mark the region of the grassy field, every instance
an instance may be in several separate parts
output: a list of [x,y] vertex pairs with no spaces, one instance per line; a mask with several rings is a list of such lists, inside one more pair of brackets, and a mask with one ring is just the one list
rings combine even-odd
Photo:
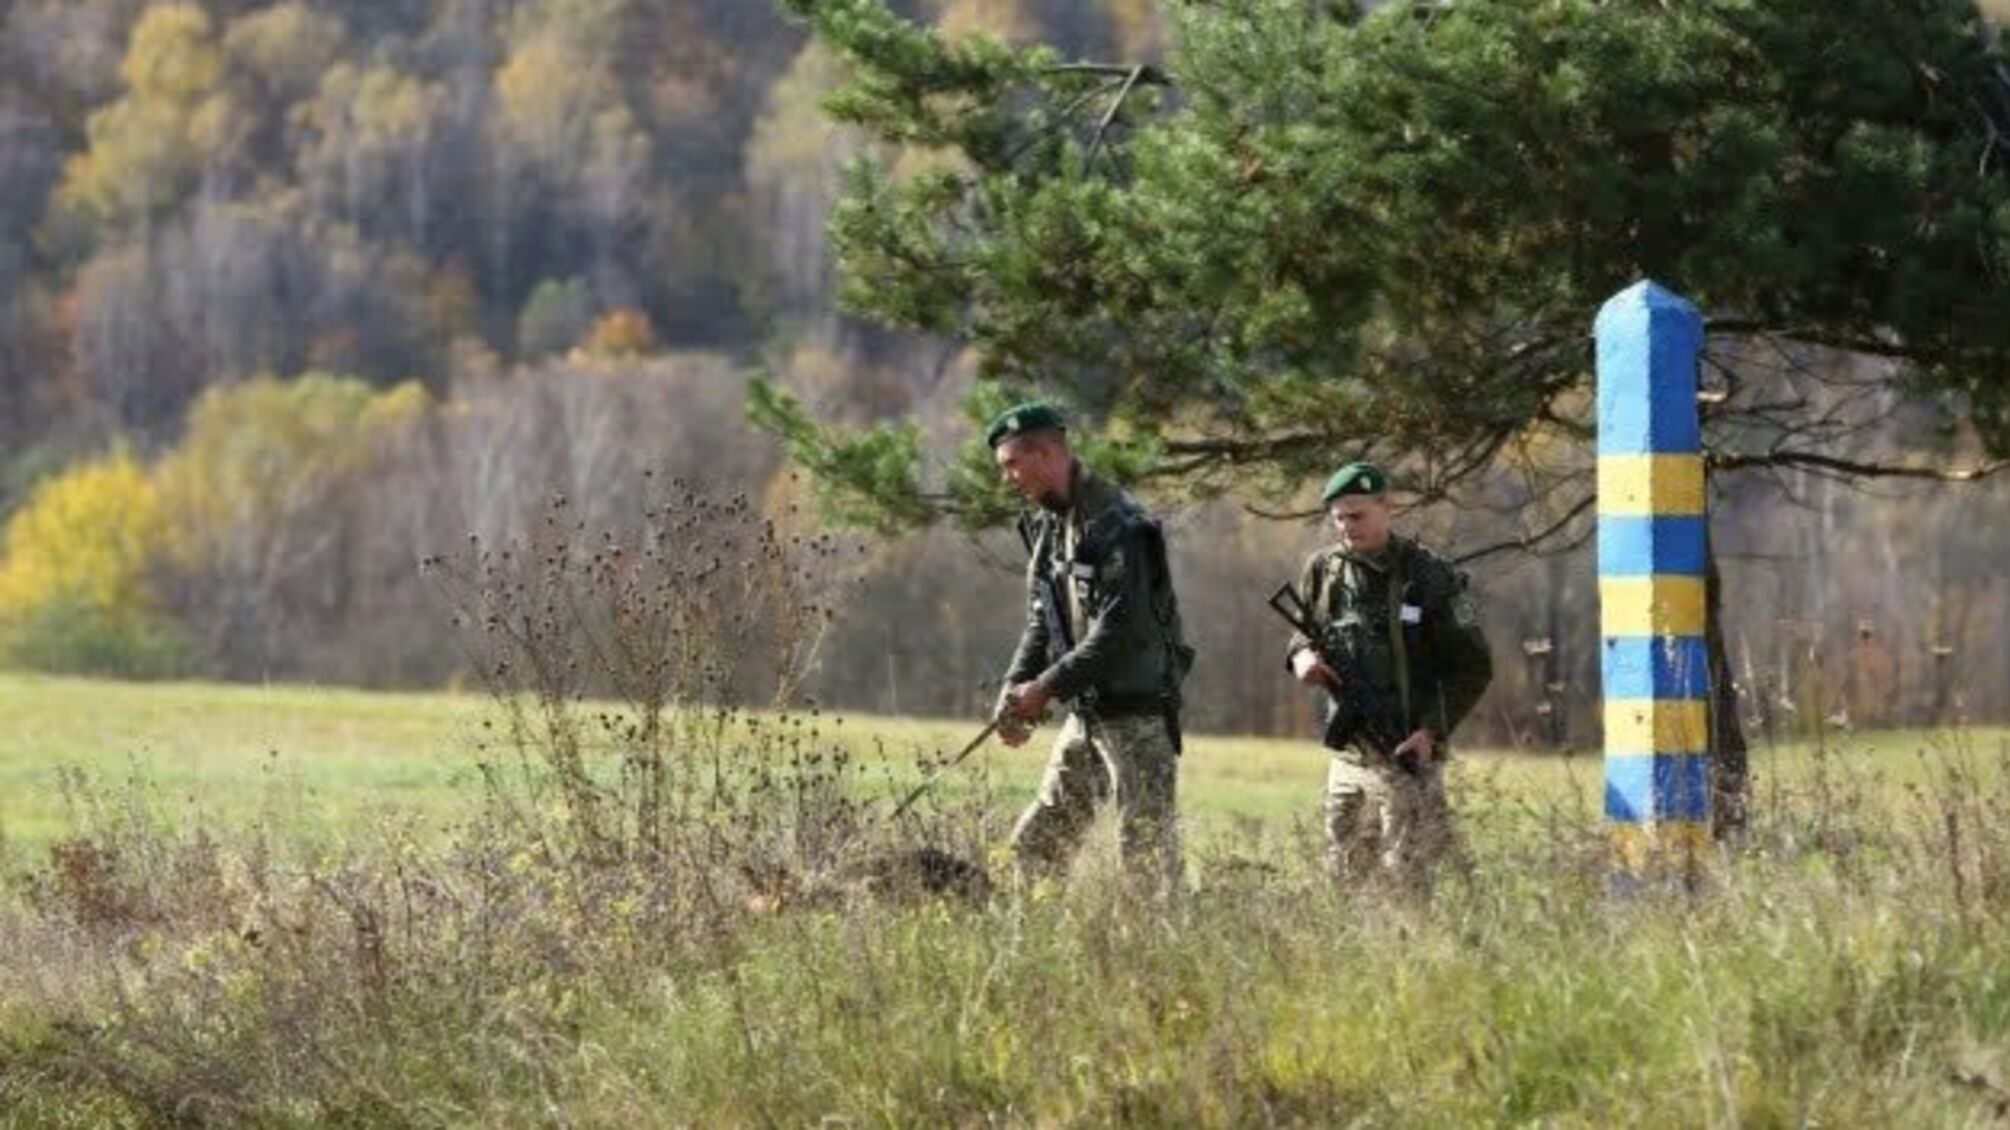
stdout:
[[[21,845],[45,845],[74,815],[64,797],[62,769],[78,769],[102,784],[138,777],[151,783],[162,802],[236,819],[268,818],[306,835],[352,830],[358,817],[433,817],[454,814],[467,800],[486,720],[497,716],[493,703],[479,695],[370,693],[330,688],[121,683],[0,673],[0,833]],[[1183,799],[1198,820],[1219,824],[1235,816],[1272,818],[1314,814],[1326,762],[1308,742],[1201,736],[1192,737],[1182,773]],[[972,722],[861,717],[841,722],[835,730],[863,760],[903,781],[914,781],[917,760],[958,750],[977,730]],[[1036,784],[1053,730],[1014,751],[993,741],[972,760],[1000,791],[1023,797]],[[1488,776],[1505,776],[1516,791],[1563,788],[1572,770],[1560,761],[1480,755]],[[1578,775],[1595,781],[1597,764],[1587,759],[1574,767]]]
[[[64,770],[79,770],[100,785],[145,780],[160,803],[235,820],[266,819],[306,836],[353,832],[359,819],[430,818],[461,813],[495,706],[483,695],[373,693],[336,688],[202,684],[137,684],[0,673],[0,835],[19,846],[43,846],[75,819],[63,788]],[[1270,819],[1313,818],[1325,769],[1324,756],[1308,741],[1193,735],[1181,770],[1182,803],[1202,826],[1221,826],[1241,817]],[[1602,773],[1596,756],[1532,756],[1494,750],[1466,751],[1453,771],[1454,785],[1517,804],[1595,803]],[[1945,734],[1904,731],[1838,736],[1828,743],[1836,772],[1883,786],[1918,783],[1933,765],[1958,750],[1999,755],[2010,740],[2010,728]],[[976,732],[972,722],[852,717],[834,731],[866,762],[911,782],[918,759],[956,750]],[[1007,797],[1023,798],[1036,784],[1052,728],[1016,751],[992,741],[973,761]],[[1801,783],[1818,757],[1813,743],[1756,750],[1752,759],[1763,790],[1770,771]]]
[[[769,884],[811,866],[829,797],[794,745],[721,739],[711,752],[784,780],[716,798],[653,849],[597,851],[549,793],[497,822],[475,768],[498,757],[494,707],[481,698],[280,688],[118,684],[0,675],[0,824],[10,848],[0,903],[0,1125],[1126,1125],[1989,1126],[2010,1118],[2010,822],[2001,819],[2010,731],[1857,735],[1757,752],[1752,826],[1741,850],[1707,861],[1698,887],[1614,897],[1597,817],[1598,761],[1471,752],[1452,780],[1475,858],[1428,902],[1332,891],[1312,866],[1321,759],[1306,743],[1200,737],[1191,741],[1180,787],[1195,828],[1191,895],[1171,905],[1135,901],[1093,851],[1070,884],[976,904]],[[1044,748],[992,749],[917,831],[980,857],[1031,788]],[[884,794],[971,732],[965,723],[823,718],[818,750],[845,748],[864,762],[852,783]],[[92,782],[66,789],[66,766]]]

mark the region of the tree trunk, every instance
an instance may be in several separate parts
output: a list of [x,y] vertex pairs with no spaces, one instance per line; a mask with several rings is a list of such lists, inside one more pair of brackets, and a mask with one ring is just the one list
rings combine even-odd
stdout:
[[1705,531],[1705,561],[1706,643],[1710,693],[1710,804],[1713,836],[1720,841],[1737,836],[1747,824],[1748,747],[1741,723],[1732,667],[1722,621],[1722,585],[1713,538]]

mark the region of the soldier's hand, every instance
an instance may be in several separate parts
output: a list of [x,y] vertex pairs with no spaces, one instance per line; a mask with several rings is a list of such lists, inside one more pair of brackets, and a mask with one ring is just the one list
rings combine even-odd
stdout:
[[1294,654],[1292,661],[1293,674],[1304,684],[1338,690],[1341,683],[1337,675],[1319,656],[1313,648],[1303,648]]
[[1001,694],[993,712],[993,720],[996,724],[995,734],[1004,745],[1015,748],[1024,744],[1030,739],[1036,721],[1019,716],[1014,709],[1009,685]]
[[1420,728],[1398,745],[1392,753],[1397,760],[1412,758],[1421,764],[1427,764],[1434,759],[1436,749],[1434,735],[1427,729]]
[[1009,713],[1022,720],[1031,720],[1039,718],[1045,710],[1052,697],[1048,689],[1036,680],[1011,686],[1006,692],[1005,699]]

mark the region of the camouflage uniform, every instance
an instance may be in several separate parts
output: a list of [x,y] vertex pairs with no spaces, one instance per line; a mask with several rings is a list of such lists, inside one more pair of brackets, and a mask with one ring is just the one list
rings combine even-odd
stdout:
[[[1386,750],[1364,749],[1358,744],[1334,751],[1324,795],[1328,869],[1345,884],[1376,877],[1411,885],[1426,883],[1432,866],[1457,844],[1441,771],[1451,732],[1475,704],[1491,679],[1491,660],[1465,577],[1445,560],[1409,539],[1393,537],[1380,553],[1363,557],[1333,545],[1310,556],[1297,585],[1314,615],[1333,625],[1380,701],[1399,704],[1403,734],[1430,729],[1436,748],[1432,759],[1398,764]],[[1312,643],[1294,632],[1286,659]]]
[[1026,625],[1006,678],[1007,686],[1038,679],[1070,707],[1035,799],[1018,820],[1012,840],[1023,871],[1031,875],[1063,874],[1100,802],[1114,799],[1125,866],[1170,889],[1180,874],[1175,788],[1179,750],[1179,687],[1194,654],[1185,644],[1160,529],[1124,492],[1077,465],[1067,514],[1037,512],[1021,526],[1031,551]]

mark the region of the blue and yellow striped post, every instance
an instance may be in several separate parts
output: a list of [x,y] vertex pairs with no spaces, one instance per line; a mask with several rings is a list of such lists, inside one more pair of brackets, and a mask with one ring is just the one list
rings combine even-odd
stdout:
[[1693,304],[1650,281],[1637,284],[1608,300],[1596,320],[1598,433],[1597,438],[1598,555],[1602,632],[1606,805],[1620,867],[1638,875],[1656,863],[1692,863],[1709,838],[1709,694],[1705,639],[1705,492],[1696,397],[1697,359],[1703,340],[1703,321]]

